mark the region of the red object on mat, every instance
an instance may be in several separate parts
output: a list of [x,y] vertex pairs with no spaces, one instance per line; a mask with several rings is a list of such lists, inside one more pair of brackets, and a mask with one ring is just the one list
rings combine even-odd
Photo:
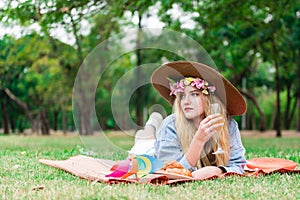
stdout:
[[251,170],[256,170],[258,169],[263,170],[267,170],[274,169],[272,170],[278,169],[282,169],[295,170],[297,167],[298,165],[299,164],[293,161],[280,158],[269,158],[263,157],[265,158],[255,158],[248,160],[246,166]]

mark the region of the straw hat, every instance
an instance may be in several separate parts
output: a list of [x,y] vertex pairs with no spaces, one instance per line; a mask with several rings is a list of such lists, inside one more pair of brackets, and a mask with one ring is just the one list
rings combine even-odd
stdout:
[[201,63],[194,62],[188,61],[176,61],[174,62],[166,63],[158,68],[154,71],[151,78],[151,82],[154,87],[164,99],[166,99],[172,106],[175,99],[175,95],[170,95],[169,83],[171,82],[167,79],[171,79],[175,81],[179,81],[185,77],[198,77],[203,79],[207,81],[211,85],[216,87],[215,93],[224,104],[227,108],[227,110],[230,116],[235,116],[244,114],[246,111],[246,105],[245,101],[243,97],[236,87],[232,85],[229,81],[218,72],[214,69],[208,66]]

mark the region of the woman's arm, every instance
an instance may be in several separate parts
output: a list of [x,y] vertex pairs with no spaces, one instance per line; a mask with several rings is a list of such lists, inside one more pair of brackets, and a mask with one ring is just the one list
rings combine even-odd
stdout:
[[244,155],[245,153],[245,149],[242,144],[240,133],[239,131],[237,122],[232,119],[229,120],[229,125],[228,129],[229,133],[230,155],[230,157],[229,162],[227,166],[218,167],[212,166],[207,166],[197,170],[192,173],[193,177],[197,179],[203,179],[214,176],[215,175],[219,176],[225,172],[233,172],[243,174],[244,172],[243,168],[246,163],[246,160]]
[[196,170],[196,165],[199,158],[204,145],[211,137],[211,136],[216,133],[215,129],[218,127],[223,125],[223,123],[215,123],[221,120],[215,115],[211,115],[202,120],[196,133],[185,155],[182,151],[175,128],[175,118],[173,114],[164,120],[160,128],[157,133],[156,137],[157,139],[155,143],[155,149],[156,153],[155,154],[158,159],[164,161],[168,161],[175,160],[181,163],[185,169],[189,169],[193,171]]
[[197,163],[199,159],[204,146],[209,139],[215,134],[217,134],[216,129],[224,125],[222,118],[219,114],[214,114],[208,116],[200,122],[198,129],[195,134],[187,151],[185,155],[191,166],[196,166]]
[[241,138],[241,137],[237,122],[233,119],[230,119],[229,124],[229,129],[228,127],[229,134],[230,154],[230,159],[228,165],[223,167],[225,168],[227,172],[233,172],[243,174],[244,172],[244,165],[246,164],[245,153],[245,149],[242,143]]
[[162,124],[157,132],[156,136],[155,149],[155,157],[160,160],[164,162],[167,162],[175,160],[179,162],[183,167],[192,171],[196,170],[196,167],[191,166],[187,160],[181,148],[175,128],[175,120],[174,115],[169,115],[162,123]]
[[218,176],[222,174],[223,174],[222,170],[219,168],[215,166],[207,166],[202,168],[201,168],[193,172],[192,171],[192,176],[196,179],[203,179],[208,178],[214,176]]

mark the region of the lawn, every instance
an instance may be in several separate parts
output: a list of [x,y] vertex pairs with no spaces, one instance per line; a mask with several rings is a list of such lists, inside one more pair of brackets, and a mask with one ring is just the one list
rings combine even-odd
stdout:
[[[40,137],[34,136],[16,136],[0,136],[0,142],[1,144],[0,155],[1,160],[0,165],[0,199],[108,199],[256,199],[300,199],[300,195],[298,191],[300,187],[300,174],[287,175],[273,174],[267,176],[251,177],[239,177],[235,176],[212,180],[187,183],[175,186],[161,186],[137,184],[124,184],[110,185],[97,182],[95,183],[81,179],[65,172],[39,163],[38,160],[42,158],[47,159],[65,159],[75,155],[86,153],[86,146],[93,146],[93,142],[97,141],[97,137],[59,136]],[[275,157],[289,159],[294,161],[300,163],[300,138],[254,138],[248,137],[243,139],[243,143],[247,150],[246,157],[248,159],[256,157]],[[108,149],[102,153],[93,156],[104,158],[110,158],[113,160],[124,159],[127,155],[126,151],[119,149],[112,151]],[[129,149],[133,142],[132,138],[128,137],[123,137],[109,136],[116,145],[125,149]]]

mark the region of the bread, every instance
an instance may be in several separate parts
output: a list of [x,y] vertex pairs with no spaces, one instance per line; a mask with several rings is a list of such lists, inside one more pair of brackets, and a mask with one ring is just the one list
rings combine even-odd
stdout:
[[165,164],[161,169],[161,171],[163,171],[169,173],[173,173],[182,175],[192,177],[191,171],[187,170],[189,169],[184,169],[184,168],[179,162],[175,161],[171,161],[171,162]]

